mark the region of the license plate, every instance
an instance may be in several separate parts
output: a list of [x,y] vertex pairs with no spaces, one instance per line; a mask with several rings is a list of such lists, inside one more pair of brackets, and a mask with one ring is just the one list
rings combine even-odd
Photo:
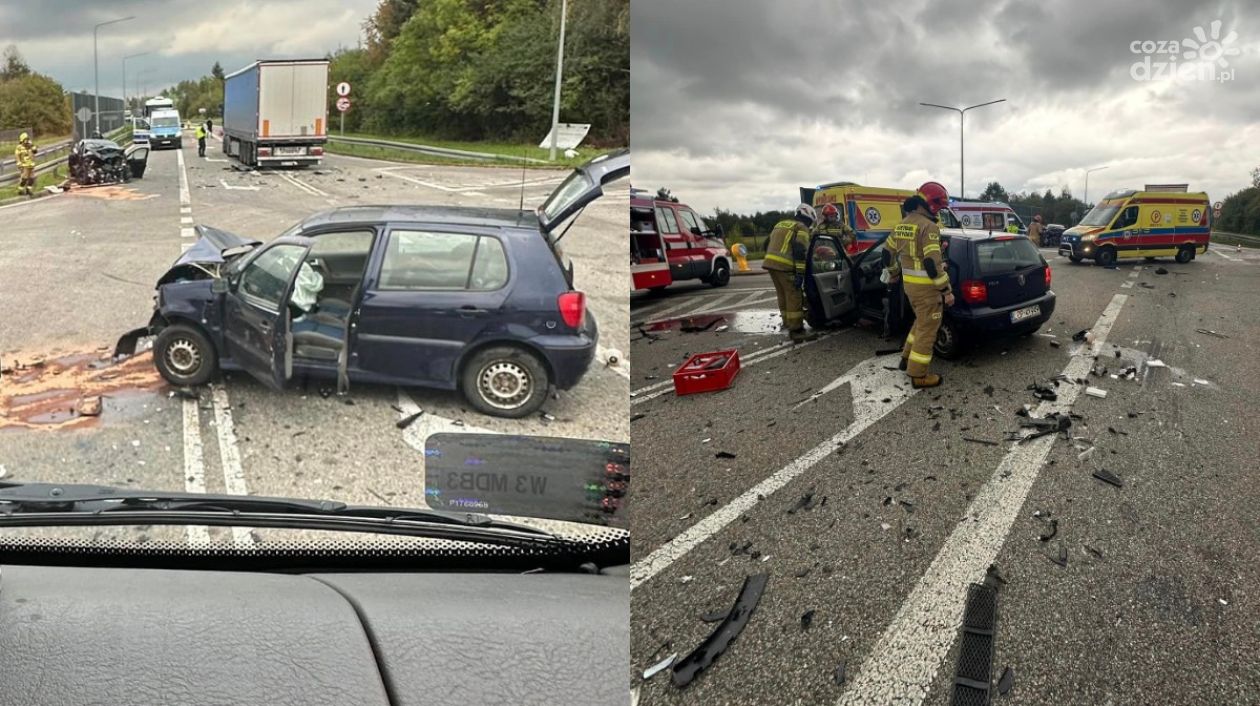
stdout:
[[1016,323],[1023,320],[1039,316],[1040,314],[1040,305],[1033,305],[1035,306],[1028,307],[1011,312],[1011,322]]
[[301,146],[280,146],[275,148],[275,154],[280,155],[304,155],[306,152],[305,147]]

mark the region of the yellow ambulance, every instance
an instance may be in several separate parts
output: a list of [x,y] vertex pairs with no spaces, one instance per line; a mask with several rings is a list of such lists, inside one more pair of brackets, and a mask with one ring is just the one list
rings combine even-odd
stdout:
[[850,182],[836,182],[813,188],[801,187],[801,199],[803,203],[811,203],[819,212],[825,204],[833,203],[839,207],[844,222],[856,231],[857,239],[849,254],[855,255],[868,249],[897,225],[902,219],[901,204],[916,192],[912,190],[863,186]]
[[1180,263],[1186,263],[1207,251],[1211,232],[1209,199],[1206,193],[1181,191],[1123,190],[1108,194],[1074,227],[1064,232],[1058,254],[1068,257],[1073,264],[1089,258],[1104,266],[1113,266],[1118,259],[1173,257]]

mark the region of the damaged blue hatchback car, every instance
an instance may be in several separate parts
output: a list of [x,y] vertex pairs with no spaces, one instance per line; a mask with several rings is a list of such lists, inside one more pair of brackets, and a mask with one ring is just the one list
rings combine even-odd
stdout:
[[480,413],[517,419],[537,411],[550,391],[570,389],[580,381],[594,358],[599,331],[582,293],[573,286],[573,268],[559,244],[579,211],[602,194],[604,185],[629,175],[630,153],[624,150],[595,158],[570,174],[535,212],[412,205],[352,206],[315,214],[266,244],[206,226],[196,226],[200,239],[158,280],[155,310],[149,325],[121,337],[115,355],[132,355],[141,337],[157,336],[152,350],[156,367],[166,380],[181,387],[206,383],[219,370],[242,370],[277,390],[300,376],[335,378],[341,391],[354,382],[410,385],[459,390]]

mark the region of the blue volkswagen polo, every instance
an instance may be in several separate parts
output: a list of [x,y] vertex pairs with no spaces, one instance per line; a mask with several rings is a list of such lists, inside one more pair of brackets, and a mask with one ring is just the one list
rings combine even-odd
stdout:
[[346,207],[315,214],[266,244],[203,225],[196,227],[200,238],[158,281],[155,311],[148,325],[121,337],[115,355],[132,355],[140,338],[156,335],[153,352],[156,367],[166,380],[181,387],[205,383],[219,370],[242,370],[277,390],[301,376],[336,379],[342,391],[353,382],[396,384],[460,390],[477,411],[496,416],[519,418],[537,411],[551,389],[569,390],[581,380],[594,357],[599,331],[582,292],[573,288],[573,268],[560,247],[560,227],[602,194],[604,185],[629,175],[628,149],[595,158],[573,172],[536,211],[402,205]]

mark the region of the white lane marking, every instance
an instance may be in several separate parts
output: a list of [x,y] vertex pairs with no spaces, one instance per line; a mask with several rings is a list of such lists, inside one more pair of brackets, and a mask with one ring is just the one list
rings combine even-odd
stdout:
[[480,191],[465,191],[461,193],[465,195],[472,196],[484,197],[489,196],[485,193]]
[[[203,446],[200,433],[199,404],[196,399],[184,399],[182,403],[184,454],[185,488],[188,493],[206,493]],[[189,542],[193,544],[208,544],[210,540],[208,527],[199,525],[190,525],[185,527]]]
[[181,225],[189,225],[193,223],[193,218],[190,216],[181,216]]
[[30,205],[35,203],[39,203],[63,195],[69,192],[61,192],[48,196],[20,201],[5,205],[0,206],[0,210],[17,207]]
[[[957,635],[968,583],[981,581],[988,566],[994,561],[1056,439],[1052,435],[1013,445],[972,502],[963,521],[955,529],[863,663],[837,705],[893,703],[913,706],[923,701],[943,659]],[[1116,293],[1093,327],[1095,341],[1091,349],[1083,349],[1068,362],[1062,373],[1070,380],[1087,376],[1128,296]],[[1038,418],[1054,412],[1068,413],[1083,389],[1078,385],[1061,386],[1057,401],[1040,403],[1034,413]]]
[[736,309],[737,309],[747,306],[775,301],[776,297],[772,295],[768,296],[760,292],[757,292],[749,295],[734,305]]
[[280,176],[290,183],[307,192],[313,195],[327,197],[329,194],[285,172],[278,172]]
[[393,170],[403,168],[401,167],[391,167],[387,168],[378,168],[376,171],[385,175],[405,180],[426,187],[446,192],[456,192],[458,189],[421,180],[416,178],[401,174],[394,173]]
[[696,315],[723,308],[733,303],[737,299],[741,297],[739,292],[728,292],[716,298],[697,309],[689,311],[682,315]]
[[[741,356],[741,369],[767,360],[797,349],[805,347],[842,333],[848,329],[823,333],[815,340],[797,344],[786,342],[781,343],[771,348],[759,350],[745,357]],[[631,405],[641,404],[668,393],[674,388],[672,379],[660,381],[631,392]]]
[[608,365],[608,355],[610,350],[601,345],[597,345],[596,352],[597,363],[602,366],[610,369],[628,380],[630,377],[629,363],[623,351],[616,365]]
[[1131,289],[1133,287],[1134,283],[1133,281],[1126,281],[1121,284],[1121,288]]
[[749,510],[823,459],[833,454],[839,445],[847,442],[893,410],[917,392],[909,383],[905,373],[897,370],[888,371],[883,368],[887,357],[868,359],[858,363],[840,378],[850,384],[854,420],[843,430],[819,444],[802,456],[794,460],[655,550],[631,567],[631,590],[655,576]]
[[[649,320],[658,320],[685,309],[695,306],[701,302],[689,297],[658,311],[650,315]],[[719,297],[724,297],[729,295],[724,294]]]
[[186,238],[190,238],[195,236],[195,229],[191,227],[181,227],[180,231],[181,237]]
[[[214,413],[224,476],[226,493],[236,495],[248,495],[238,442],[231,411],[231,407],[226,388],[219,384],[211,385]],[[232,532],[235,543],[239,546],[253,546],[249,527],[232,527]]]
[[241,186],[229,185],[225,179],[219,179],[220,183],[225,189],[232,190],[247,190],[256,191],[260,188],[256,185]]
[[190,205],[180,205],[180,212],[185,215],[190,214],[192,209]]
[[177,150],[177,159],[180,172],[180,191],[179,196],[181,206],[191,206],[191,201],[185,163],[182,150]]
[[1215,249],[1211,249],[1210,252],[1213,252],[1222,257],[1230,261],[1238,262],[1240,260],[1232,256],[1225,254],[1221,249],[1217,248]]
[[228,159],[213,158],[205,157],[203,161],[212,162],[219,162],[226,163],[231,161]]
[[[632,301],[632,314],[640,314],[652,311],[655,307],[662,307],[659,311],[676,305],[677,299],[671,297],[644,303]],[[688,292],[686,296],[692,298],[707,298],[717,296],[724,296],[727,292],[718,290]],[[737,291],[744,292],[774,292],[773,288],[741,288]],[[653,313],[652,316],[656,316],[660,313]],[[636,302],[640,305],[635,306]]]

